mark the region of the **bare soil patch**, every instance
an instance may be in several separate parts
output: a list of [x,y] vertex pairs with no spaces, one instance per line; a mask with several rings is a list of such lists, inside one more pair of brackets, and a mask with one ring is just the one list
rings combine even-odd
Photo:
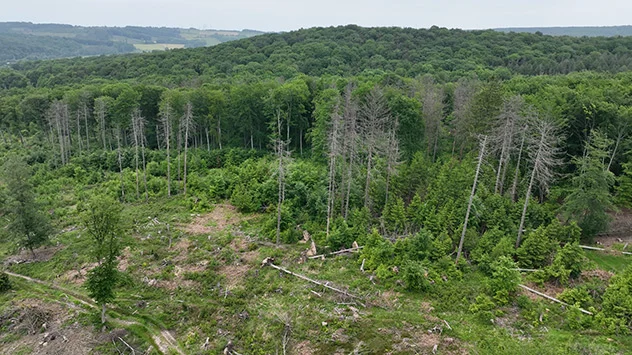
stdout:
[[632,250],[632,210],[624,208],[616,212],[608,213],[612,219],[607,232],[594,239],[607,248],[611,247],[614,243],[630,243],[628,251]]
[[25,263],[39,262],[43,262],[48,261],[60,250],[64,248],[63,246],[43,246],[34,250],[35,255],[34,257],[30,250],[23,249],[19,254],[7,257],[5,261],[4,260],[4,265],[9,265]]
[[246,218],[238,212],[234,206],[226,204],[219,204],[214,207],[212,212],[202,215],[196,215],[191,223],[185,225],[181,225],[180,229],[187,233],[195,235],[216,233],[217,232],[222,231],[232,226],[237,225]]
[[22,335],[14,341],[4,344],[0,349],[0,354],[13,354],[19,351],[29,350],[31,354],[87,354],[98,342],[91,330],[76,323],[64,325],[72,316],[68,310],[59,304],[45,302],[35,299],[27,299],[19,302],[6,313],[0,316],[0,323],[8,322],[6,335]]

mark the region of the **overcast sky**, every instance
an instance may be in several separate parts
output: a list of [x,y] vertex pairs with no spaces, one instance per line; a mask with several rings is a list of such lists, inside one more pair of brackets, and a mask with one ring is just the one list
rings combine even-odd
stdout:
[[76,0],[3,0],[0,9],[0,21],[24,21],[38,23],[62,23],[93,26],[124,26],[128,25],[207,28],[222,29],[254,29],[266,31],[285,31],[307,27],[353,24],[364,26],[391,26],[425,28],[435,25],[442,27],[472,29],[504,27],[575,26],[605,26],[630,24],[632,20],[632,0],[466,0],[313,0],[309,1],[297,0]]

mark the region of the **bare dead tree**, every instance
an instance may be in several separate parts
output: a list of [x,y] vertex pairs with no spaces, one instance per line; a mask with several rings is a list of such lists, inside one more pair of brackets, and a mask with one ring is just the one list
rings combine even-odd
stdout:
[[619,146],[622,140],[627,136],[628,132],[628,123],[626,122],[621,122],[617,128],[617,135],[613,149],[606,170],[610,171],[612,164],[615,159]]
[[184,131],[184,165],[183,188],[184,196],[186,196],[187,190],[187,157],[189,134],[193,128],[195,124],[193,117],[192,110],[193,108],[191,102],[187,102],[185,109],[185,113],[182,120],[182,124]]
[[443,102],[445,94],[443,88],[436,84],[431,77],[423,77],[424,85],[422,101],[422,111],[425,127],[425,132],[427,147],[427,154],[432,157],[432,161],[435,162],[438,147],[438,143],[441,130],[441,123],[443,116],[444,104]]
[[331,116],[331,120],[328,138],[328,157],[329,161],[328,184],[327,218],[326,225],[326,234],[329,238],[331,220],[334,212],[335,194],[337,159],[339,157],[341,145],[343,120],[339,113],[340,107],[338,102]]
[[541,189],[546,192],[550,183],[554,176],[553,168],[561,163],[558,157],[560,151],[557,145],[559,138],[559,126],[549,118],[540,118],[534,125],[535,134],[531,137],[528,137],[528,156],[532,166],[530,179],[525,196],[525,199],[516,241],[516,248],[519,247],[523,232],[526,214],[532,189],[536,180],[539,184]]
[[125,196],[124,179],[122,162],[121,141],[121,129],[119,124],[115,129],[115,136],[117,143],[117,154],[118,158],[119,172],[121,187],[121,201],[125,201]]
[[524,100],[519,96],[515,96],[504,102],[503,108],[493,124],[491,139],[493,149],[499,156],[494,193],[503,193],[504,181],[511,155],[514,149],[514,140],[517,133],[517,128],[522,120],[521,114],[524,104]]
[[52,131],[56,132],[58,140],[62,165],[68,163],[70,156],[70,140],[69,135],[70,133],[68,121],[69,120],[68,105],[61,101],[55,100],[48,111],[48,117],[50,126],[55,129]]
[[282,206],[285,199],[285,171],[286,167],[284,162],[290,153],[287,149],[288,142],[283,140],[282,135],[282,125],[281,112],[280,108],[277,108],[276,121],[277,130],[273,136],[273,141],[278,163],[277,177],[278,179],[278,194],[277,217],[276,240],[276,244],[280,243],[281,222]]
[[464,241],[465,237],[471,209],[476,190],[481,166],[484,159],[488,136],[482,136],[480,142],[480,149],[479,153],[477,166],[470,196],[467,208],[463,227],[456,257],[455,264],[458,263],[459,259],[461,255]]
[[515,202],[517,198],[517,190],[518,182],[519,178],[520,166],[522,159],[523,151],[525,143],[529,128],[529,125],[526,124],[522,126],[522,134],[521,143],[518,151],[518,155],[515,169],[514,173],[514,177],[511,190],[511,199]]
[[344,129],[343,154],[344,168],[345,170],[341,176],[343,180],[340,186],[345,186],[344,196],[341,200],[343,213],[343,217],[347,219],[349,208],[350,196],[356,157],[358,148],[358,106],[352,95],[354,87],[350,82],[345,89],[344,98],[344,109],[343,113]]
[[81,126],[80,122],[82,117],[80,109],[77,109],[75,113],[76,121],[77,140],[78,144],[78,153],[81,154],[82,150],[82,141],[81,130]]
[[376,86],[367,96],[360,110],[361,116],[359,123],[365,150],[366,150],[366,175],[364,197],[364,207],[370,207],[370,190],[373,165],[376,155],[383,151],[386,140],[385,126],[391,120],[390,112],[383,94],[382,90]]
[[171,183],[170,150],[170,146],[172,131],[172,122],[173,111],[171,106],[169,103],[165,103],[161,108],[160,113],[160,121],[162,126],[162,130],[166,147],[167,173],[167,188],[168,196],[171,196]]
[[397,166],[400,164],[401,154],[399,147],[399,141],[397,135],[399,127],[399,120],[395,118],[395,121],[390,129],[388,133],[388,138],[386,154],[386,173],[385,196],[385,205],[388,205],[389,197],[389,193],[390,183],[391,177],[398,173]]
[[148,193],[146,169],[145,150],[145,120],[142,116],[139,108],[135,108],[132,113],[132,117],[133,137],[135,149],[136,178],[136,194],[138,199],[140,197],[139,192],[139,172],[138,168],[139,150],[142,157],[142,163],[143,177],[145,192],[145,200],[148,201]]
[[453,106],[453,118],[452,130],[453,138],[452,155],[454,155],[458,141],[459,147],[459,154],[462,155],[462,150],[469,138],[471,130],[470,128],[471,110],[472,104],[477,88],[477,83],[472,80],[463,79],[458,82],[454,91]]
[[107,150],[106,133],[106,125],[107,103],[105,98],[97,98],[94,102],[94,113],[97,119],[99,127],[99,131],[104,150]]

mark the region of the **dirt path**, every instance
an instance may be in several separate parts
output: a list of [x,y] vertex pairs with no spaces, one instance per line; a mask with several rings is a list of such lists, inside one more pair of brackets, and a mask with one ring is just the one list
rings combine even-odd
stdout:
[[[131,321],[120,319],[110,319],[114,322],[124,326],[137,325],[144,327],[149,331],[159,351],[164,354],[168,354],[171,348],[179,354],[183,355],[185,354],[179,347],[174,337],[166,329],[161,329],[154,324],[150,324],[154,327],[150,328],[148,326],[135,321]],[[14,277],[23,279],[27,281],[39,284],[65,293],[67,296],[72,298],[83,305],[93,309],[100,309],[93,301],[82,295],[74,291],[54,284],[49,282],[32,278],[24,275],[18,274],[8,271],[3,271],[8,275]]]

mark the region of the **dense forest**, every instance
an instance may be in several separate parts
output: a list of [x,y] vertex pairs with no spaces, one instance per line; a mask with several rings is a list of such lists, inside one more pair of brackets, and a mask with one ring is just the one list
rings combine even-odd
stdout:
[[[22,62],[0,71],[0,149],[2,156],[3,241],[0,256],[9,260],[21,248],[35,255],[41,245],[54,242],[59,251],[51,259],[12,265],[6,273],[51,281],[92,264],[83,289],[74,280],[63,284],[77,296],[86,291],[102,310],[100,318],[84,322],[115,328],[129,320],[142,321],[145,328],[128,325],[129,335],[104,344],[107,353],[126,345],[138,352],[162,328],[176,333],[172,349],[189,353],[269,353],[289,349],[291,353],[387,353],[444,352],[557,354],[562,353],[625,353],[632,348],[632,269],[626,252],[629,230],[616,235],[614,212],[632,207],[632,163],[630,159],[632,116],[632,39],[555,37],[538,34],[432,29],[370,28],[344,26],[263,35],[211,47],[132,55]],[[528,295],[534,287],[563,301],[564,307]],[[310,259],[313,255],[352,249],[352,258]],[[295,270],[303,280],[330,279],[312,288],[298,285]],[[599,240],[607,254],[581,249]],[[0,299],[18,301],[18,294],[0,294]],[[12,282],[28,289],[23,278]],[[10,327],[0,315],[0,329]],[[155,351],[164,351],[155,337]]]
[[261,34],[261,31],[247,30],[238,31],[189,29],[128,26],[124,27],[88,27],[57,24],[36,24],[24,22],[0,22],[0,66],[23,60],[80,57],[129,53],[144,51],[161,50],[168,48],[190,48],[208,46]]

